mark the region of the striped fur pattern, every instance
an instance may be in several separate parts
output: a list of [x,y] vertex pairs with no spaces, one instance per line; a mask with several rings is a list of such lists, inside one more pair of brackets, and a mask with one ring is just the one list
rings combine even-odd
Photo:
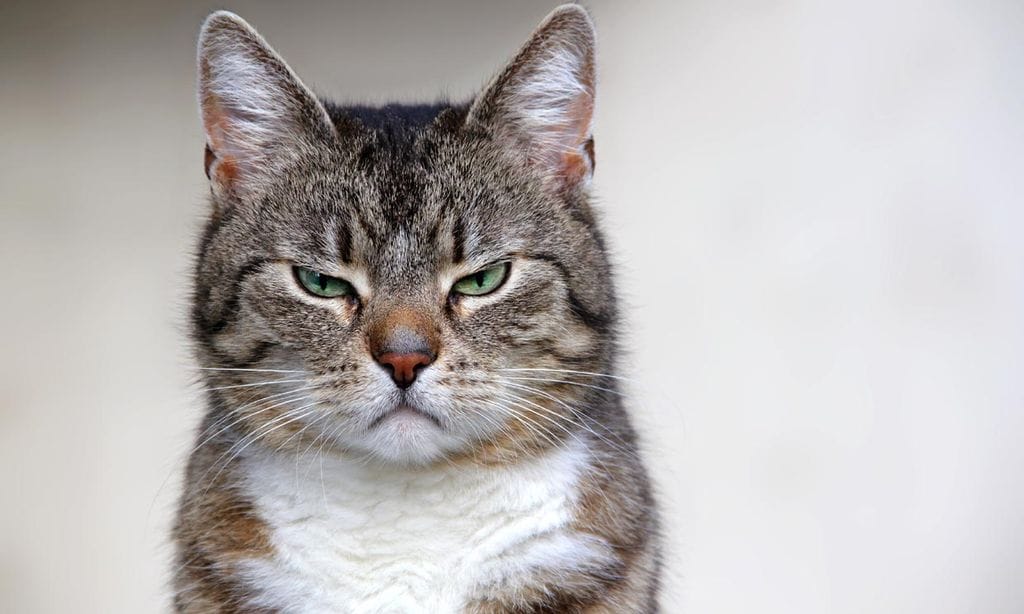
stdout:
[[[612,271],[587,190],[593,168],[594,36],[590,16],[574,4],[550,14],[506,68],[469,104],[342,107],[317,99],[257,33],[236,15],[218,11],[206,21],[199,41],[199,91],[213,204],[194,268],[193,337],[209,408],[190,458],[176,528],[175,611],[184,612],[656,613],[660,563],[656,509],[615,375],[617,312]],[[381,339],[430,340],[432,360],[408,387],[398,386],[373,353]],[[508,263],[507,278],[490,294],[472,297],[451,292],[455,281],[496,263]],[[296,278],[296,265],[347,280],[355,295],[325,299],[305,291]]]

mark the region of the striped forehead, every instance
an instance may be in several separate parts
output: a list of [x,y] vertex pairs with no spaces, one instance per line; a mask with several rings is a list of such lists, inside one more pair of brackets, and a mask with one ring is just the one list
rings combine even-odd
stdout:
[[380,282],[399,276],[406,279],[431,275],[447,264],[460,261],[464,252],[464,238],[461,229],[463,225],[457,213],[426,205],[410,216],[399,217],[384,207],[354,210],[336,216],[333,221],[335,250],[339,263],[365,266],[371,279]]

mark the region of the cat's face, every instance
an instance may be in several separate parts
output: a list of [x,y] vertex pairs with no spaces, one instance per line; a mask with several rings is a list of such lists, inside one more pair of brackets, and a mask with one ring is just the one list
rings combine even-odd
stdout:
[[586,185],[593,165],[590,125],[593,97],[593,46],[591,25],[584,12],[571,10],[543,24],[521,53],[470,107],[447,108],[425,123],[403,122],[379,113],[322,106],[251,29],[235,17],[217,13],[207,22],[200,45],[201,101],[211,151],[208,159],[215,209],[200,251],[194,308],[199,354],[224,420],[242,433],[242,446],[252,440],[288,451],[327,450],[401,464],[421,464],[458,458],[496,459],[544,448],[567,436],[569,425],[587,420],[591,396],[608,382],[585,375],[609,370],[615,304],[607,263],[586,197]]

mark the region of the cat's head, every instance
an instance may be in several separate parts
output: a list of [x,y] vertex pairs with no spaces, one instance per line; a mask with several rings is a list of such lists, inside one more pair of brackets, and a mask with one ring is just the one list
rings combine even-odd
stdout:
[[207,144],[206,164],[212,192],[212,213],[199,250],[194,301],[195,338],[220,427],[283,450],[321,449],[399,464],[423,464],[460,458],[507,459],[551,446],[583,427],[609,380],[593,374],[611,370],[615,305],[609,268],[587,195],[594,162],[591,131],[595,81],[593,24],[584,9],[568,4],[551,13],[507,67],[468,106],[345,108],[319,101],[257,33],[237,16],[219,11],[206,20],[199,43],[199,97]]

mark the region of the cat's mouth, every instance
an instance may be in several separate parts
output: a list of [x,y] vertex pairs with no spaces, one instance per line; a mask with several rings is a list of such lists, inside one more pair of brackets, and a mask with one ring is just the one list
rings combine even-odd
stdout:
[[379,426],[387,420],[398,420],[407,421],[426,420],[432,423],[439,428],[443,428],[439,418],[427,411],[407,403],[400,403],[392,409],[385,411],[371,422],[369,429],[373,429]]

